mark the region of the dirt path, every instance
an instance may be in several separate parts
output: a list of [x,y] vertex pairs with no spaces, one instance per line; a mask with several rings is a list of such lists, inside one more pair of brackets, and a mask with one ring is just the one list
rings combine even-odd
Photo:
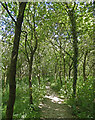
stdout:
[[70,106],[69,108],[65,103],[64,105],[64,100],[57,97],[59,96],[51,89],[50,88],[49,86],[46,86],[47,91],[47,95],[45,95],[45,99],[44,100],[39,106],[41,109],[41,119],[48,118],[73,118],[71,113],[72,113]]

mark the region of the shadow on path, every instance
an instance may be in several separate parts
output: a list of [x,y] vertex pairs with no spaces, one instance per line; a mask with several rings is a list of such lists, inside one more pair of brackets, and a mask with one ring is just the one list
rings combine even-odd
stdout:
[[41,119],[46,118],[74,118],[72,116],[72,112],[70,107],[68,107],[65,103],[64,105],[64,100],[57,97],[59,96],[48,86],[46,86],[47,91],[47,95],[45,95],[44,101],[42,103],[41,102],[39,106],[41,110]]

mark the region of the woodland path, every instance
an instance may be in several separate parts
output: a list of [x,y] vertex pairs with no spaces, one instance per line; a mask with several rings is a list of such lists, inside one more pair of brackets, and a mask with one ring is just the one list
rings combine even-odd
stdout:
[[65,104],[64,105],[64,100],[59,98],[57,94],[48,86],[46,86],[47,91],[47,95],[46,93],[45,97],[43,102],[42,100],[42,104],[41,102],[39,106],[41,109],[41,117],[39,118],[43,119],[48,118],[53,118],[57,119],[62,118],[73,118],[72,113],[72,111],[70,107]]

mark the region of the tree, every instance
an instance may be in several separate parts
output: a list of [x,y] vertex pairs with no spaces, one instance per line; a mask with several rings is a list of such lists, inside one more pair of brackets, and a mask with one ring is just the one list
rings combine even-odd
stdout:
[[68,14],[70,19],[71,25],[71,30],[73,38],[73,49],[74,53],[73,58],[73,71],[74,75],[73,80],[73,95],[75,98],[76,92],[76,88],[77,78],[77,74],[78,60],[77,62],[78,56],[78,47],[77,42],[78,44],[77,36],[76,25],[76,21],[75,10],[74,10],[76,4],[74,1],[74,6],[72,9],[71,7],[71,11],[67,3],[66,4],[68,10]]
[[8,9],[6,2],[5,5],[2,3],[1,3],[4,8],[5,8],[9,15],[15,23],[15,34],[14,38],[13,47],[11,58],[11,61],[8,75],[9,85],[9,98],[7,106],[6,114],[6,118],[12,120],[13,118],[13,110],[15,101],[16,93],[16,83],[15,79],[16,75],[16,66],[18,54],[19,44],[21,32],[21,28],[24,16],[24,12],[26,5],[26,1],[25,3],[21,2],[20,4],[19,2],[19,11],[18,11],[19,13],[17,17],[17,21],[15,21],[15,20],[12,16]]
[[94,97],[93,102],[93,118],[95,118],[95,48],[94,50],[95,46],[95,23],[94,25],[95,21],[94,19],[95,15],[95,0],[93,3],[93,26],[94,24],[93,29],[93,51],[94,49],[93,54],[93,92],[94,90],[93,95],[94,96],[93,99]]
[[[2,57],[3,69],[2,73],[3,83],[3,92],[6,88],[6,90],[3,95],[4,99],[8,90],[7,84],[8,82],[5,76],[8,76],[10,91],[10,93],[7,110],[6,114],[12,113],[14,111],[14,118],[16,112],[16,117],[21,116],[24,112],[27,115],[23,117],[33,116],[35,111],[32,111],[38,107],[35,101],[39,102],[41,100],[39,96],[43,96],[45,91],[45,87],[46,83],[50,82],[51,87],[58,91],[59,94],[65,98],[69,99],[75,108],[79,107],[78,111],[80,111],[80,107],[81,101],[85,107],[88,106],[87,109],[89,113],[87,116],[88,118],[92,114],[91,110],[92,105],[89,105],[94,101],[92,93],[92,82],[94,87],[95,83],[93,78],[95,73],[94,62],[94,48],[93,44],[94,42],[93,22],[93,18],[92,14],[93,5],[90,3],[84,3],[80,2],[72,3],[58,3],[47,2],[37,3],[29,3],[25,10],[25,14],[21,17],[23,18],[24,15],[24,22],[22,19],[20,22],[20,15],[19,11],[20,7],[23,3],[4,3],[2,4],[9,14],[2,11],[2,16],[5,20],[2,19],[2,26],[4,25],[3,29],[2,50],[3,48]],[[16,109],[19,105],[22,100],[22,102],[21,113]],[[4,100],[3,114],[5,114],[4,108],[7,106]],[[16,103],[14,108],[15,96],[16,92],[17,94]],[[10,57],[11,49],[14,45],[12,52],[12,57]],[[86,116],[86,111],[81,113],[84,116]],[[30,102],[30,104],[27,104],[26,100]],[[17,13],[13,12],[17,9]],[[21,101],[18,100],[21,96]],[[22,26],[22,29],[18,28]],[[11,29],[15,29],[15,32]],[[17,86],[17,92],[15,91]],[[29,114],[26,113],[29,110]],[[27,110],[28,106],[30,109]],[[18,16],[17,21],[16,16]],[[20,43],[18,42],[20,38]],[[9,64],[11,59],[11,64]],[[11,108],[9,111],[9,106]],[[19,25],[16,24],[19,22]],[[13,108],[12,112],[10,111]],[[15,36],[19,35],[19,37]],[[24,106],[24,102],[26,105]],[[11,21],[10,16],[12,19]],[[24,13],[24,7],[23,10]],[[94,111],[93,114],[94,117]]]

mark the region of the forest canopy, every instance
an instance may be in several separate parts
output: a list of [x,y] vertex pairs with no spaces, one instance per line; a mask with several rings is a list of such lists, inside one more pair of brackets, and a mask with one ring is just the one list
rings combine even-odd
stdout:
[[71,107],[72,111],[72,116],[75,118],[95,118],[95,19],[94,21],[95,13],[95,2],[80,2],[77,1],[73,2],[0,2],[0,11],[1,17],[0,21],[1,29],[0,42],[1,42],[0,46],[2,61],[0,59],[0,66],[2,70],[2,114],[2,118],[8,118],[11,120],[14,118],[41,118],[41,111],[39,108],[40,103],[45,100],[45,96],[47,92],[46,86],[49,85],[50,88],[57,93],[60,98],[64,100],[66,105]]

